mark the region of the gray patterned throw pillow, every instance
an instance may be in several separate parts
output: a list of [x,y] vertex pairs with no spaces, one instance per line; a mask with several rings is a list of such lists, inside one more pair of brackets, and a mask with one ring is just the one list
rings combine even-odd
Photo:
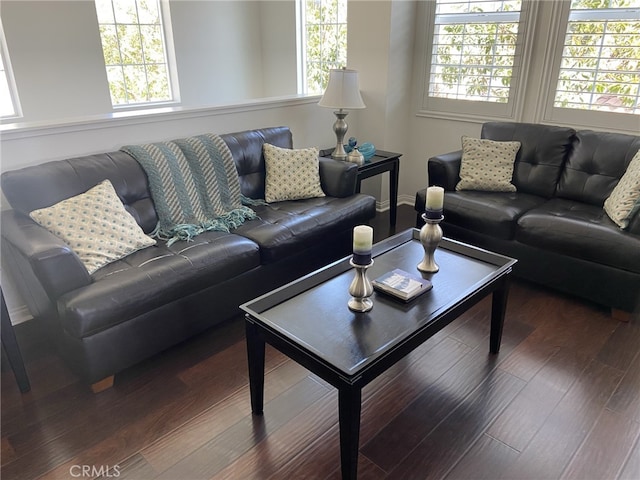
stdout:
[[640,209],[640,149],[635,155],[629,164],[624,174],[618,183],[604,203],[604,209],[608,216],[621,228],[626,228],[633,217]]
[[325,196],[320,183],[318,148],[292,149],[282,148],[266,143],[263,146],[266,172],[265,189],[265,200],[269,203],[273,202],[311,198]]
[[31,211],[30,215],[33,220],[63,240],[78,256],[90,274],[105,265],[143,248],[156,244],[156,241],[146,235],[131,214],[126,211],[109,179],[104,181],[84,193],[62,201],[49,207]]
[[467,190],[497,191],[504,192],[516,192],[516,187],[511,183],[516,155],[521,145],[519,141],[496,141],[462,136],[462,143],[463,150],[460,173],[460,181],[456,186],[456,191]]

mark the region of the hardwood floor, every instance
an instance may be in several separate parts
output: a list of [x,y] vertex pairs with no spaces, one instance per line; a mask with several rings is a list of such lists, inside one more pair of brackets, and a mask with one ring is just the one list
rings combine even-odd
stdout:
[[[635,312],[628,323],[615,321],[603,308],[518,280],[511,288],[501,352],[496,357],[488,354],[490,299],[485,299],[363,390],[359,474],[360,479],[640,479],[640,312]],[[336,479],[340,477],[336,390],[271,348],[267,346],[264,417],[251,416],[243,326],[241,317],[117,375],[114,387],[95,396],[68,371],[31,321],[16,327],[33,390],[21,395],[3,355],[1,382],[1,475],[3,480],[88,478],[153,479]],[[413,225],[414,215],[410,206],[399,207],[398,231]],[[376,239],[388,235],[388,217],[384,214],[375,220]]]

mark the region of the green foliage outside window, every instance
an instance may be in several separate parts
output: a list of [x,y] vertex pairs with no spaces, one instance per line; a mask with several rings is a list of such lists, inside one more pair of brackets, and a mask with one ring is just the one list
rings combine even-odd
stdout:
[[[511,21],[501,21],[500,12],[518,12],[520,8],[520,1],[507,0],[491,2],[438,2],[436,15],[443,15],[441,22],[437,16],[430,87],[430,95],[434,97],[506,103],[509,98],[518,29],[518,23]],[[478,13],[494,13],[493,17],[486,17],[484,23],[473,23],[466,20],[477,18]],[[450,20],[461,14],[460,23]]]
[[517,32],[517,24],[458,24],[444,27],[446,43],[438,45],[437,50],[436,78],[434,82],[434,94],[445,97],[504,102],[508,100]]
[[566,35],[554,106],[566,108],[598,110],[640,114],[640,20],[636,19],[597,19],[597,9],[640,8],[640,2],[636,0],[573,0],[571,9],[596,11],[589,20],[570,20]]
[[328,82],[330,69],[346,66],[347,56],[347,0],[303,0],[305,4],[305,31],[306,57],[305,61],[306,81],[306,92],[312,94],[322,94]]
[[158,0],[96,0],[97,12],[107,75],[113,106],[120,105],[167,101],[172,99]]

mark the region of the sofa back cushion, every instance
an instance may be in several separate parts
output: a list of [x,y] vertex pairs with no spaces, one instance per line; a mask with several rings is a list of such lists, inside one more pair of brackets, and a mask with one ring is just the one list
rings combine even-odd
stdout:
[[291,130],[287,127],[273,127],[220,135],[230,149],[238,171],[241,191],[243,195],[255,199],[265,199],[265,183],[266,173],[263,152],[263,144],[267,143],[282,148],[292,148],[293,144]]
[[625,172],[627,167],[640,147],[640,137],[632,135],[581,130],[576,133],[572,151],[565,166],[558,184],[557,196],[594,205],[601,206]]
[[490,122],[483,124],[481,137],[498,141],[519,141],[521,145],[516,157],[512,182],[516,187],[517,191],[543,196],[549,198],[553,196],[563,167],[571,147],[575,130],[565,127],[523,123]]
[[3,192],[12,208],[26,215],[31,211],[53,205],[61,201],[85,192],[106,179],[110,181],[127,210],[147,234],[157,225],[157,217],[148,187],[147,178],[140,165],[129,154],[119,151],[63,160],[50,162],[26,168],[4,172],[1,178]]
[[[21,169],[4,172],[1,177],[2,191],[12,208],[26,215],[31,211],[53,205],[63,200],[83,193],[106,179],[110,181],[128,212],[134,217],[145,233],[150,233],[156,227],[158,219],[149,189],[146,175],[138,162],[126,152],[116,151],[64,160],[54,161]],[[265,172],[262,146],[265,142],[282,147],[292,148],[292,136],[288,127],[274,127],[221,135],[230,149],[239,174],[242,193],[251,198],[264,198]]]

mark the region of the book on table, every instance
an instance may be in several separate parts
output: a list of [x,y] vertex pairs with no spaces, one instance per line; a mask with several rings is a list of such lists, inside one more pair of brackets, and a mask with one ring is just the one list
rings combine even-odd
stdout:
[[432,283],[428,280],[400,269],[395,269],[375,279],[372,283],[374,289],[393,296],[407,302],[416,297],[428,291],[432,288]]

